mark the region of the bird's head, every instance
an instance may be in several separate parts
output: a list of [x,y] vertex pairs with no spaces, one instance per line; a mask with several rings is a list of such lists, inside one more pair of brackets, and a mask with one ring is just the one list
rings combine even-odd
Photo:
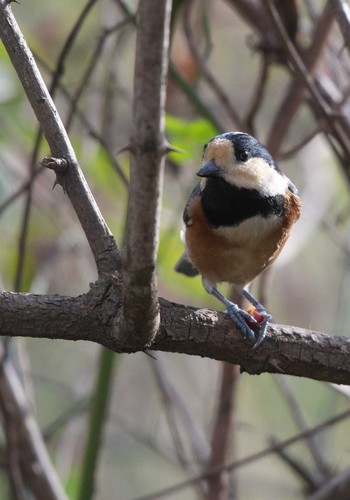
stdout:
[[198,170],[197,175],[204,178],[202,182],[202,187],[204,187],[207,178],[221,178],[228,183],[238,188],[253,189],[258,191],[264,196],[272,196],[283,194],[287,188],[293,191],[295,189],[287,177],[285,177],[272,157],[265,147],[249,134],[238,132],[230,132],[216,136],[204,146],[202,167]]

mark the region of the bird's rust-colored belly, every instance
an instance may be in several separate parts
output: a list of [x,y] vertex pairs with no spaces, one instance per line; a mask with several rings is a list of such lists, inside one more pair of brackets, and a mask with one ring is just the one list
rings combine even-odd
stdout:
[[290,223],[283,217],[265,217],[257,216],[250,218],[236,226],[212,229],[206,222],[200,203],[192,207],[192,223],[186,230],[186,245],[188,255],[194,266],[199,270],[203,277],[213,282],[228,282],[237,285],[245,285],[251,282],[269,265],[275,260],[283,247],[289,233]]

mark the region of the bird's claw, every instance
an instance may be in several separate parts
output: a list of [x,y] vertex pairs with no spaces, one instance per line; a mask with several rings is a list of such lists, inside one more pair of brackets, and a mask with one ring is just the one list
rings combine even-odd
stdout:
[[[262,342],[265,338],[268,324],[272,317],[263,307],[259,308],[248,309],[247,311],[240,309],[237,305],[232,303],[227,307],[227,311],[233,321],[241,331],[245,339],[249,339],[254,344],[252,349],[256,349]],[[256,310],[259,314],[254,314]]]
[[246,312],[250,314],[256,321],[259,326],[259,331],[257,335],[256,341],[253,347],[254,350],[260,345],[265,338],[268,324],[272,317],[260,303],[256,303],[256,305],[251,305],[247,308]]
[[[255,349],[261,344],[264,339],[266,335],[267,327],[269,323],[269,322],[272,318],[272,316],[265,311],[263,315],[264,319],[263,320],[260,324],[260,328],[257,339],[253,347],[253,349]],[[259,312],[262,313],[262,311]]]
[[253,325],[258,325],[258,322],[247,312],[241,309],[235,304],[231,303],[227,308],[227,311],[233,321],[241,331],[243,335],[243,337],[248,339],[252,342],[255,342],[255,333],[249,325],[249,323]]
[[203,280],[206,290],[214,296],[225,305],[228,313],[235,324],[241,331],[244,338],[248,339],[253,345],[253,349],[257,348],[261,343],[265,337],[268,324],[272,317],[267,312],[263,306],[253,297],[247,289],[243,289],[243,293],[251,303],[251,305],[246,311],[241,309],[238,305],[228,300],[217,290],[215,286],[210,286]]

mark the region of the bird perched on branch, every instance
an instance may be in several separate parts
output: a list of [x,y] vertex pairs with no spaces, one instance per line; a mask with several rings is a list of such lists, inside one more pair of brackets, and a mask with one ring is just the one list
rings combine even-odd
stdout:
[[[205,290],[214,296],[226,306],[228,314],[246,337],[252,341],[255,347],[261,343],[265,336],[268,323],[272,317],[248,290],[249,284],[268,266],[273,263],[281,251],[290,233],[292,227],[299,217],[301,209],[301,203],[296,187],[281,171],[279,167],[265,147],[249,134],[238,132],[228,132],[215,137],[204,146],[202,167],[196,173],[202,179],[193,191],[185,207],[183,218],[185,224],[184,239],[186,249],[176,266],[175,270],[188,276],[202,275],[202,280]],[[252,305],[251,314],[230,301],[217,290],[217,283],[226,282],[234,285],[237,291],[247,298]]]

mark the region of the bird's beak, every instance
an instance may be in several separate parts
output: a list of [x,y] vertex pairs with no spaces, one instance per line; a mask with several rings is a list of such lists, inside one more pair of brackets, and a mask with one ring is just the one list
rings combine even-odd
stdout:
[[222,172],[221,170],[216,164],[213,160],[206,162],[197,172],[196,175],[202,177],[222,176]]

